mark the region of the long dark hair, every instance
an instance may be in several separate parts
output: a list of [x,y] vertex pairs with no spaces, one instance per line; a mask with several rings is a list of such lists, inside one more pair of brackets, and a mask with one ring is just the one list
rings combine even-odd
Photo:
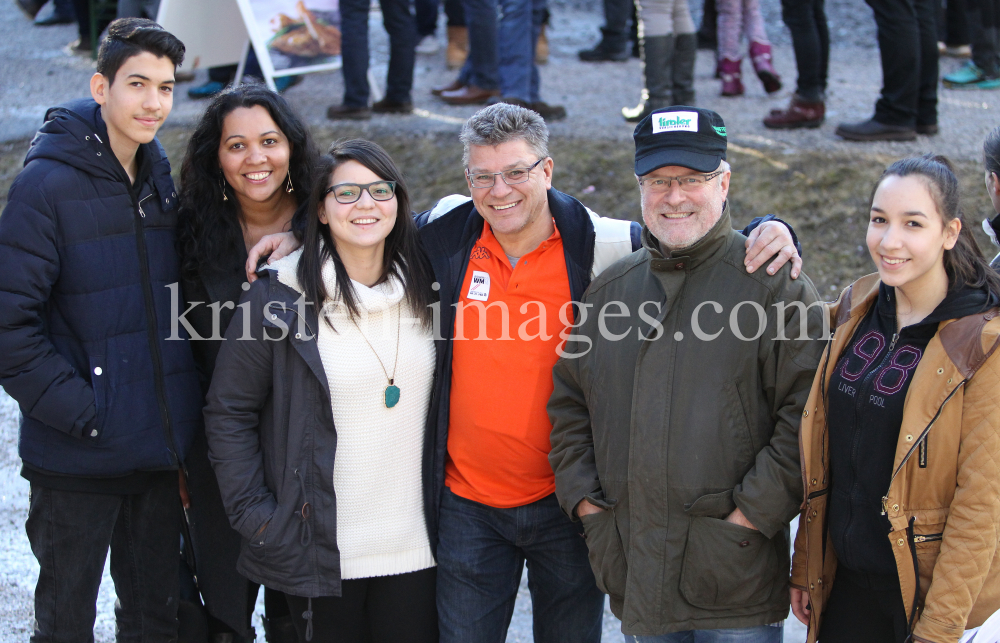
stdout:
[[922,178],[945,224],[957,218],[962,224],[958,240],[952,249],[944,251],[943,261],[949,280],[949,288],[953,290],[965,286],[989,290],[996,297],[1000,297],[1000,276],[989,265],[965,221],[960,205],[959,185],[952,164],[946,157],[938,155],[924,155],[900,160],[887,167],[873,189],[869,204],[873,203],[875,193],[883,181],[890,176],[917,176]]
[[[301,206],[311,192],[313,174],[318,155],[307,127],[280,95],[259,84],[244,84],[223,91],[212,100],[189,141],[181,172],[181,209],[179,216],[178,249],[183,277],[194,279],[202,269],[228,269],[231,258],[243,253],[244,241],[239,202],[232,193],[224,201],[222,176],[218,153],[225,118],[236,109],[260,106],[266,109],[290,143],[289,170],[297,202]],[[299,236],[305,224],[305,210],[299,207],[292,222],[292,228]]]
[[320,223],[318,213],[333,173],[343,164],[352,160],[366,167],[381,179],[396,182],[397,213],[394,226],[385,240],[380,282],[394,275],[404,283],[407,302],[425,326],[430,326],[432,319],[430,305],[434,298],[430,287],[433,281],[431,267],[419,243],[417,229],[412,216],[409,193],[402,175],[388,153],[376,143],[361,139],[336,141],[317,164],[308,207],[309,216],[305,228],[301,259],[298,264],[297,277],[307,298],[321,307],[330,295],[322,278],[322,267],[326,261],[332,260],[335,268],[337,291],[351,317],[355,320],[359,315],[357,296],[345,267],[339,255],[328,226]]

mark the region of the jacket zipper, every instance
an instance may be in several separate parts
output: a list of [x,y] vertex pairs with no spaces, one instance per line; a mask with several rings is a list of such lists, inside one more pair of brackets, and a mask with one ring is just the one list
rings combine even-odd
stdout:
[[937,411],[928,424],[915,441],[914,445],[912,445],[893,474],[890,480],[886,493],[882,499],[882,510],[881,515],[886,515],[888,511],[888,496],[894,481],[905,465],[908,460],[918,448],[921,441],[925,439],[930,430],[940,415],[944,407],[947,403],[968,380],[967,378],[961,381],[948,395],[939,407]]
[[939,533],[937,534],[916,535],[912,538],[914,543],[920,543],[936,541],[941,541],[943,538],[943,533]]
[[[885,354],[876,367],[868,372],[863,378],[859,385],[855,402],[855,435],[852,448],[851,461],[851,467],[856,479],[857,477],[856,464],[857,450],[860,437],[859,427],[861,426],[861,409],[866,392],[863,387],[869,386],[876,374],[880,372],[891,359],[892,353],[899,338],[899,332],[893,334],[887,350]],[[885,501],[883,498],[883,509]],[[853,521],[849,520],[848,524]]]
[[[150,354],[153,365],[155,385],[161,417],[167,441],[167,448],[174,465],[181,466],[180,460],[175,451],[174,439],[163,379],[163,363],[159,345],[153,297],[143,222],[145,215],[134,189],[130,188],[130,193],[135,209],[135,214],[140,215],[135,219],[136,229],[136,240],[139,259],[145,308],[147,320],[147,335],[150,346]],[[149,195],[142,200],[143,202],[153,195]]]

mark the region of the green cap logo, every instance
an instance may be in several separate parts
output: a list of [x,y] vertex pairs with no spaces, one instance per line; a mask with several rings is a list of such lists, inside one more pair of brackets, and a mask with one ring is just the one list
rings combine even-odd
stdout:
[[713,129],[721,136],[726,137],[727,135],[726,129],[723,125],[723,127],[713,126]]
[[655,134],[667,132],[677,132],[681,131],[694,132],[698,132],[698,113],[685,111],[676,111],[657,115],[652,121],[652,133]]

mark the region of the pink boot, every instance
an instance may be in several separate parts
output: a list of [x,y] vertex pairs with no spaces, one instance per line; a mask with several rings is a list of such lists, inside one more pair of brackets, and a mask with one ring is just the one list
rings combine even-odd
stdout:
[[775,93],[781,89],[782,85],[780,77],[772,65],[771,45],[758,42],[751,42],[749,51],[753,66],[764,87],[765,91],[769,94]]
[[724,57],[719,60],[718,68],[719,76],[722,81],[722,96],[739,96],[744,94],[744,87],[741,78],[741,65],[742,59],[732,59]]

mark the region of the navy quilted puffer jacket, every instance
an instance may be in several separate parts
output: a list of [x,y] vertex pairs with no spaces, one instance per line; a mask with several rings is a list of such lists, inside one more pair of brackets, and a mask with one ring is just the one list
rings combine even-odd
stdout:
[[121,476],[139,470],[173,469],[181,462],[201,421],[201,393],[188,339],[167,340],[171,333],[171,285],[179,281],[175,237],[177,200],[166,155],[156,140],[141,147],[152,167],[134,188],[108,146],[99,106],[89,98],[48,110],[45,123],[33,140],[23,169],[10,188],[8,204],[0,218],[0,384],[19,404],[23,416],[18,451],[26,465],[51,473],[90,477]]

